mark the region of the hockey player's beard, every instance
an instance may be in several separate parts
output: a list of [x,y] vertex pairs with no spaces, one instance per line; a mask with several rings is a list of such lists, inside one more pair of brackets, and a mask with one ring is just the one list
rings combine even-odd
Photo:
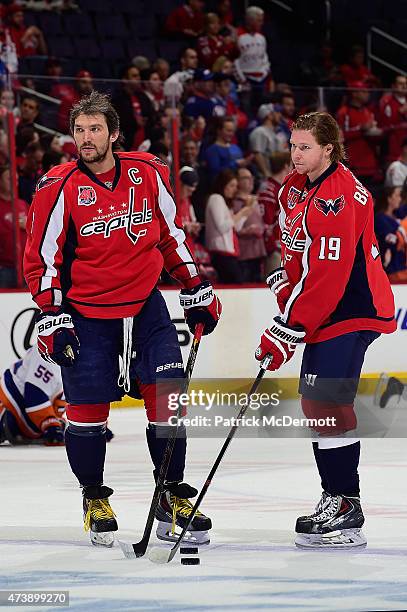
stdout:
[[103,161],[106,157],[109,150],[110,140],[107,140],[105,145],[102,150],[97,148],[95,145],[83,145],[83,148],[87,146],[91,146],[95,148],[93,155],[87,156],[82,155],[82,146],[79,153],[81,161],[87,164],[99,163]]

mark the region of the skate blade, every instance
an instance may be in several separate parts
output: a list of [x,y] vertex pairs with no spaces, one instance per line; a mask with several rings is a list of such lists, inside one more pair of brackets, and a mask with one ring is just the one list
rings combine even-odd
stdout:
[[[159,540],[170,542],[174,543],[178,541],[179,536],[181,532],[181,530],[178,526],[174,533],[172,531],[172,523],[166,523],[159,521],[156,531],[156,535]],[[187,531],[183,538],[182,542],[186,544],[205,545],[210,543],[210,540],[208,531]]]
[[90,531],[90,537],[91,543],[95,546],[99,546],[111,548],[114,544],[114,532],[96,532]]
[[347,529],[349,530],[335,531],[325,534],[297,534],[295,541],[295,545],[300,548],[329,549],[345,549],[359,547],[364,547],[367,545],[367,541],[361,529]]

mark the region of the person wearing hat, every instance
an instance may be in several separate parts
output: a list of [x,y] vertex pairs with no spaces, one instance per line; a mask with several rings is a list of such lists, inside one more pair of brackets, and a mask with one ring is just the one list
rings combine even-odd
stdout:
[[184,113],[186,116],[196,118],[200,116],[208,119],[214,115],[215,104],[211,99],[214,93],[214,73],[207,69],[199,68],[195,70],[193,78],[193,94],[188,98],[184,107]]
[[257,115],[260,125],[253,130],[249,137],[249,146],[250,150],[254,155],[254,160],[259,172],[263,178],[267,178],[271,176],[269,159],[272,154],[278,151],[283,151],[288,149],[287,143],[283,134],[277,130],[281,120],[281,106],[270,103],[260,105]]

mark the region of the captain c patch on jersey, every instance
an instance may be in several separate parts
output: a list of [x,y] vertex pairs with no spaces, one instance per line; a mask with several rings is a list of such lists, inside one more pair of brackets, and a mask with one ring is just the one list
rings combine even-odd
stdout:
[[315,197],[314,199],[315,207],[327,217],[331,211],[335,217],[345,206],[345,200],[343,195],[342,195],[334,199],[329,199],[325,200],[321,198]]
[[96,203],[97,199],[96,191],[93,187],[89,186],[78,186],[78,206],[89,206]]

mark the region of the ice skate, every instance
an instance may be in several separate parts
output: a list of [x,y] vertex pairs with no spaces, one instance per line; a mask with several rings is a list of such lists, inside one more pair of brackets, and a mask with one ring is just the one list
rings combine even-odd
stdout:
[[324,491],[320,500],[313,514],[299,517],[296,523],[297,536],[294,543],[299,547],[326,549],[331,548],[338,549],[365,546],[367,542],[361,529],[364,523],[364,518],[359,497],[347,497],[339,495],[331,495]]
[[394,377],[389,377],[386,388],[382,394],[380,398],[379,403],[380,408],[385,408],[390,400],[393,396],[397,396],[399,401],[404,389],[404,385],[401,381]]
[[[156,517],[159,522],[157,527],[156,534],[159,539],[171,542],[175,542],[180,532],[188,522],[193,506],[189,499],[195,497],[198,492],[195,488],[185,483],[167,483],[166,488],[161,497],[156,513]],[[212,526],[211,520],[198,510],[194,517],[190,527],[184,538],[184,543],[193,543],[198,545],[209,544],[210,540],[208,531]]]
[[93,486],[84,487],[83,494],[84,527],[85,531],[90,531],[90,538],[93,545],[100,546],[112,547],[114,542],[114,536],[113,532],[119,530],[115,516],[108,499],[113,493],[112,489],[106,486],[97,485]]

